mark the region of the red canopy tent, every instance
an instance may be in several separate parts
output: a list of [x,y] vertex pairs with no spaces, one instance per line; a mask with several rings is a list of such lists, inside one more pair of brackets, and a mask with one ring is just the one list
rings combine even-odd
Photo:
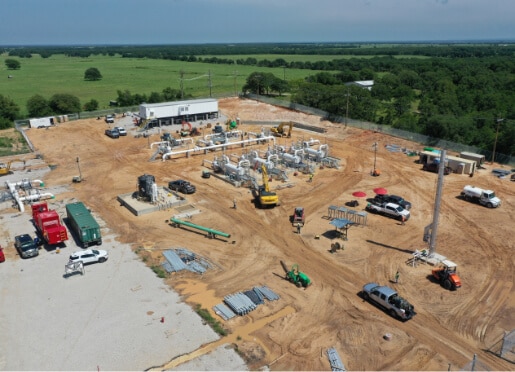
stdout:
[[388,193],[386,189],[384,188],[377,188],[373,189],[374,192],[379,195],[384,195]]

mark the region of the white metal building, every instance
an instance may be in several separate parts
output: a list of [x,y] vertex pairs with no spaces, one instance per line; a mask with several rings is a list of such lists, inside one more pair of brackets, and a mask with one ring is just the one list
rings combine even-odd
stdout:
[[142,120],[152,119],[156,121],[156,125],[162,125],[179,124],[183,121],[192,121],[213,119],[218,118],[219,112],[217,99],[199,99],[195,100],[178,101],[149,104],[141,104],[139,107],[139,115]]

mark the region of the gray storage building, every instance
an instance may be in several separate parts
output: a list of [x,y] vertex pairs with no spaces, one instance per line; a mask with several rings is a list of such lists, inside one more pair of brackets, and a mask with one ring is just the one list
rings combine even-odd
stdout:
[[468,152],[461,152],[460,155],[460,157],[465,159],[477,161],[476,162],[477,167],[480,167],[485,161],[485,157],[484,155]]
[[[453,173],[464,174],[470,174],[475,172],[476,167],[476,163],[475,161],[449,155],[446,155],[445,161],[445,165],[452,169]],[[420,164],[429,164],[435,162],[439,162],[440,158],[440,152],[427,151],[423,151],[419,153],[420,160]]]

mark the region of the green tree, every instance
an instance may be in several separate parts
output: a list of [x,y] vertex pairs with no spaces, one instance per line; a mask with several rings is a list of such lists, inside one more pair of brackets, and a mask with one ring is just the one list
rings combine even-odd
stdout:
[[86,69],[84,76],[84,80],[91,81],[97,81],[102,79],[102,76],[100,72],[97,68],[93,67]]
[[21,65],[19,61],[14,59],[6,59],[5,62],[6,67],[11,70],[16,70],[20,69]]
[[[272,84],[275,83],[277,78],[272,73],[258,72],[254,72],[247,77],[246,83],[243,87],[243,91],[247,91],[253,93],[261,95],[265,94],[268,95],[272,89]],[[283,87],[281,84],[281,88]]]
[[125,90],[125,91],[118,90],[117,93],[117,101],[120,107],[121,106],[131,106],[135,104],[136,104],[135,100],[133,96],[129,90]]
[[53,95],[49,102],[49,104],[53,112],[57,114],[63,114],[76,113],[81,111],[81,107],[79,98],[70,94],[63,93],[61,94],[57,94]]
[[282,95],[282,93],[288,91],[288,82],[282,79],[275,77],[274,76],[273,82],[272,80],[271,87],[272,91],[279,93],[279,95]]
[[84,106],[84,110],[87,111],[93,111],[97,110],[99,106],[99,102],[97,100],[93,99],[89,100],[91,101],[85,103]]
[[172,87],[168,87],[162,90],[162,92],[164,101],[174,101],[180,99],[181,95],[181,94],[180,90],[174,89],[170,88]]
[[147,103],[157,103],[164,102],[163,96],[161,93],[155,92],[150,92],[152,93],[148,96],[148,100]]
[[52,110],[50,107],[49,103],[43,96],[36,94],[28,99],[26,105],[28,113],[30,117],[42,117],[47,116],[52,114]]
[[9,128],[13,126],[13,122],[17,117],[19,113],[19,107],[15,104],[13,100],[0,94],[0,129],[5,129]]

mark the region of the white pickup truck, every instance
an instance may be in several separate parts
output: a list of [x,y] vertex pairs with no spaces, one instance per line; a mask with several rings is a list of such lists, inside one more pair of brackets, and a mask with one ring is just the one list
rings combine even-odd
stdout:
[[362,293],[364,299],[374,303],[385,309],[392,317],[401,319],[402,320],[410,320],[416,313],[413,306],[406,300],[397,294],[399,293],[387,286],[381,286],[376,283],[369,283],[364,285]]
[[391,203],[380,203],[372,201],[366,205],[366,210],[372,213],[377,213],[385,215],[400,220],[404,219],[406,222],[410,217],[410,212],[397,204]]

